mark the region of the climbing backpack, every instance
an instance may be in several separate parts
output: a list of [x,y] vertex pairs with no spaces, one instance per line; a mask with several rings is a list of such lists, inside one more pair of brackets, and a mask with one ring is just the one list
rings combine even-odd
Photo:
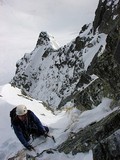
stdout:
[[11,124],[11,128],[14,120],[15,120],[16,116],[16,108],[17,107],[13,108],[10,112]]

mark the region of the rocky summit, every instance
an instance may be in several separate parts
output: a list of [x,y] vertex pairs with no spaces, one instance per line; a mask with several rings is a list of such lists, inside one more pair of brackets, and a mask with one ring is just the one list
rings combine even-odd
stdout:
[[[112,99],[111,108],[114,108],[120,104],[120,0],[100,0],[95,13],[95,17],[92,23],[84,25],[76,38],[66,45],[60,48],[52,36],[45,32],[41,32],[38,39],[35,49],[30,53],[25,54],[16,64],[16,71],[15,75],[11,81],[11,85],[21,88],[22,93],[44,102],[51,108],[55,108],[59,109],[64,107],[67,105],[74,107],[76,107],[82,111],[90,109],[100,104],[103,97],[106,97]],[[69,139],[57,148],[58,150],[67,153],[71,153],[75,154],[79,152],[85,152],[91,149],[93,150],[93,154],[94,160],[120,160],[120,143],[119,139],[120,135],[119,127],[120,119],[119,111],[115,111],[106,118],[89,126],[75,134],[74,139],[67,138]]]

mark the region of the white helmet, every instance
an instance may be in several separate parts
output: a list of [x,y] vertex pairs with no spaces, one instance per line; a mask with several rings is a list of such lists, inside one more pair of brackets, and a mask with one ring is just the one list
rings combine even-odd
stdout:
[[16,108],[16,115],[25,115],[27,113],[27,109],[25,105],[18,105]]

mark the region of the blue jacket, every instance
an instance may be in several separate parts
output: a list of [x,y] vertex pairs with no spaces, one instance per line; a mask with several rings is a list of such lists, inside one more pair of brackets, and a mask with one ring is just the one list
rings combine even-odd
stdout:
[[44,134],[46,130],[45,129],[45,128],[42,124],[41,122],[37,117],[32,111],[28,110],[27,114],[28,118],[28,123],[27,125],[23,122],[16,116],[16,117],[12,125],[13,125],[13,128],[16,135],[22,144],[27,148],[29,145],[28,141],[30,140],[29,137],[31,133],[32,128],[33,129],[37,129],[37,131],[43,134]]

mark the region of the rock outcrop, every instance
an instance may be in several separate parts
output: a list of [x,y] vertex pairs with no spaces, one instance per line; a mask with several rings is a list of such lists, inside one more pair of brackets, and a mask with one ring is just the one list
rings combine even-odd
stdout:
[[118,130],[109,136],[98,143],[93,149],[93,159],[96,160],[119,160],[120,158],[120,129]]
[[[106,155],[109,153],[110,150],[111,154],[110,156],[115,153],[112,153],[112,151],[115,151],[116,153],[117,154],[113,156],[120,155],[119,151],[120,147],[119,139],[120,137],[120,110],[116,110],[109,115],[98,122],[95,122],[86,127],[82,129],[77,133],[72,133],[72,136],[70,135],[66,142],[65,142],[58,147],[58,149],[61,153],[62,151],[65,152],[67,154],[71,152],[72,150],[72,154],[76,154],[79,152],[88,152],[89,150],[93,150],[93,155],[95,160],[99,159],[100,160],[109,160],[107,159],[102,159],[103,156],[105,156],[104,153],[105,151]],[[117,135],[119,135],[118,137],[117,139]],[[107,143],[108,142],[110,143]]]

